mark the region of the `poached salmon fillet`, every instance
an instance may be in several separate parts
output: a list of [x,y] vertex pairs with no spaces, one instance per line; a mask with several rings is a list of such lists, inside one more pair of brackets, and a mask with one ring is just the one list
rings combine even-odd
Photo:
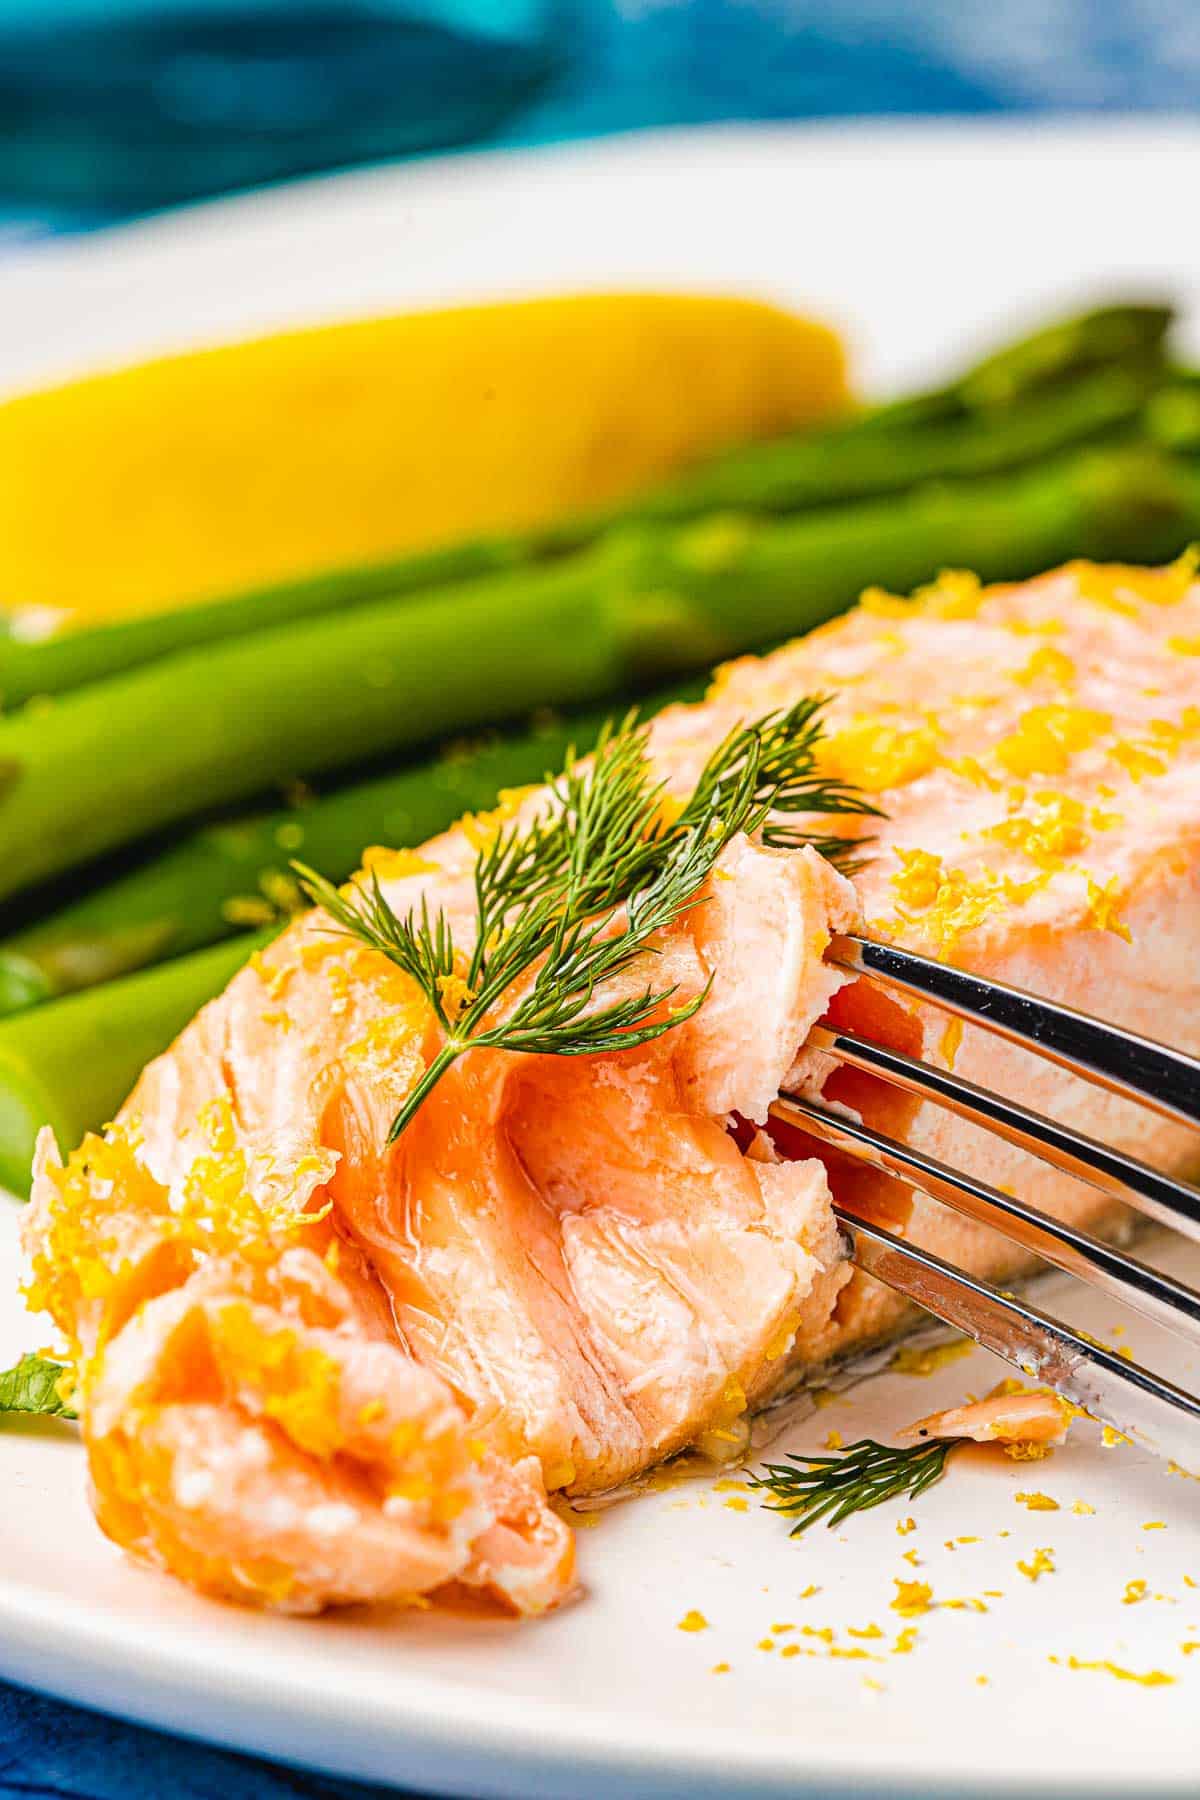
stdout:
[[[767,1121],[768,1105],[785,1081],[853,1109],[870,1123],[1080,1224],[1115,1228],[1113,1202],[956,1119],[803,1048],[821,1018],[947,1067],[1172,1170],[1189,1154],[1185,1132],[925,1006],[853,980],[824,958],[836,933],[861,929],[1200,1051],[1200,588],[1186,559],[1164,571],[1073,566],[1018,587],[986,589],[954,573],[908,601],[871,591],[853,613],[766,657],[728,664],[701,705],[671,708],[651,723],[646,747],[668,817],[732,729],[826,695],[817,758],[829,780],[857,787],[883,814],[836,821],[866,839],[851,880],[809,846],[779,848],[760,827],[729,836],[695,897],[595,999],[597,1005],[659,989],[670,1014],[656,1035],[581,1055],[475,1046],[450,1063],[393,1141],[392,1124],[440,1052],[470,988],[455,964],[433,1007],[409,972],[314,909],[258,956],[145,1073],[114,1124],[62,1160],[44,1133],[24,1230],[33,1300],[71,1340],[96,1516],[118,1544],[212,1593],[297,1611],[343,1601],[404,1599],[465,1582],[535,1614],[572,1592],[572,1534],[547,1498],[608,1490],[696,1440],[744,1441],[745,1419],[804,1371],[903,1325],[904,1304],[844,1262],[830,1204],[836,1193],[966,1269],[1005,1277],[1019,1256],[990,1232]],[[507,826],[544,815],[554,789],[504,795],[497,815],[470,818],[415,852],[371,849],[365,865],[394,916],[444,920],[470,951],[479,858]]]

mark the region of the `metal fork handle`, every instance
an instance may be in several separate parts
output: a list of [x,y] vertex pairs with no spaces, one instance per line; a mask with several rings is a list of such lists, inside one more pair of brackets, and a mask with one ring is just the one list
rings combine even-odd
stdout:
[[782,1095],[770,1108],[772,1115],[878,1169],[911,1184],[977,1222],[993,1228],[1035,1255],[1099,1288],[1153,1320],[1194,1343],[1200,1343],[1200,1293],[1022,1201],[825,1106],[799,1096]]
[[1004,1359],[1033,1380],[1047,1386],[1129,1440],[1194,1471],[1200,1464],[1200,1400],[1159,1376],[1084,1339],[1064,1324],[1015,1296],[1003,1294],[914,1245],[834,1205],[852,1260],[866,1273],[909,1298]]
[[809,1031],[807,1045],[939,1105],[1121,1201],[1134,1206],[1155,1221],[1200,1242],[1200,1190],[1127,1155],[933,1065],[849,1033],[818,1025]]
[[1162,1114],[1193,1127],[1200,1127],[1200,1060],[1171,1047],[1115,1027],[1082,1012],[893,946],[850,933],[835,940],[827,959],[844,970],[880,980],[927,999],[1006,1038],[1110,1090],[1149,1105]]

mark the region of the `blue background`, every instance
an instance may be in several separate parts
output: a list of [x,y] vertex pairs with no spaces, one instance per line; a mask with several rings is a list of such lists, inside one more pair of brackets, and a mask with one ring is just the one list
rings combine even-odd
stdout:
[[[1194,0],[752,0],[577,0],[558,9],[558,29],[569,32],[569,56],[525,108],[511,114],[487,141],[512,144],[543,142],[637,127],[728,119],[936,113],[1194,111],[1200,104],[1200,2]],[[68,1796],[82,1800],[286,1800],[363,1800],[384,1790],[313,1776],[138,1730],[0,1684],[0,1800],[13,1796]],[[14,249],[23,237],[103,222],[103,212],[70,213],[6,204],[0,193],[0,240]],[[47,8],[61,0],[0,0],[0,23]]]

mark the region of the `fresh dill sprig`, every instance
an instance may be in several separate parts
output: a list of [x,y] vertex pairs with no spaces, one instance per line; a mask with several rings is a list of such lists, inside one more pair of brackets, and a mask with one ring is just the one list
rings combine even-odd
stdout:
[[[752,725],[733,730],[711,756],[702,773],[689,808],[704,801],[712,787],[743,771],[752,755],[755,760],[759,800],[767,803],[760,822],[762,842],[770,847],[789,848],[811,845],[840,867],[863,840],[850,841],[838,836],[815,836],[770,814],[826,814],[879,816],[878,809],[864,800],[855,788],[835,780],[815,777],[816,751],[824,730],[820,715],[827,702],[826,696],[807,697],[784,711],[766,715]],[[686,808],[680,823],[689,816]]]
[[790,1454],[787,1462],[766,1464],[762,1473],[749,1477],[753,1486],[774,1496],[763,1506],[795,1520],[790,1536],[797,1536],[823,1517],[832,1528],[850,1516],[902,1495],[914,1499],[942,1477],[949,1454],[963,1439],[926,1440],[898,1449],[865,1437],[835,1455]]
[[[655,938],[692,906],[722,851],[738,833],[760,832],[764,843],[781,848],[813,843],[834,861],[852,849],[841,837],[811,837],[779,814],[866,814],[875,812],[851,787],[822,777],[815,767],[822,701],[808,699],[731,732],[708,759],[688,800],[678,808],[652,773],[647,750],[648,728],[632,712],[605,727],[588,762],[577,766],[573,750],[563,773],[548,780],[547,806],[531,821],[499,829],[479,852],[474,871],[476,930],[469,955],[458,948],[444,910],[431,915],[426,901],[402,918],[391,909],[375,874],[340,891],[302,863],[294,865],[308,896],[327,911],[339,929],[386,956],[417,983],[446,1035],[444,1043],[406,1099],[388,1135],[394,1142],[449,1066],[470,1046],[550,1055],[585,1055],[637,1046],[695,1015],[709,989],[671,1008],[676,987],[647,985],[619,1000],[596,1005],[597,991],[654,949]],[[495,1017],[499,1001],[532,971],[532,979],[502,1020]]]

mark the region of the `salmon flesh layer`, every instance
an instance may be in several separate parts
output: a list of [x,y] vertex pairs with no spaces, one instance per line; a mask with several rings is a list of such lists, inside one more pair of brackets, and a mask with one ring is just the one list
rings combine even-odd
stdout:
[[[955,1262],[993,1276],[1016,1266],[1002,1241],[904,1188],[760,1128],[781,1081],[798,1081],[892,1133],[1078,1222],[1109,1223],[1101,1196],[955,1120],[801,1048],[822,1016],[959,1072],[1170,1168],[1186,1158],[1183,1132],[926,1008],[850,980],[822,959],[832,934],[855,927],[1101,1013],[1119,1023],[1200,1051],[1200,589],[1186,563],[1158,572],[1076,565],[1023,586],[985,590],[955,574],[908,602],[872,591],[852,614],[766,657],[720,670],[706,703],[661,714],[649,739],[657,772],[682,794],[730,727],[812,694],[829,694],[824,767],[876,798],[886,818],[844,822],[874,835],[853,885],[816,854],[733,840],[702,899],[658,942],[653,984],[707,997],[691,1019],[641,1047],[585,1058],[468,1052],[445,1075],[392,1149],[385,1142],[395,1112],[439,1045],[439,1026],[409,978],[311,912],[256,958],[145,1073],[114,1126],[61,1161],[46,1133],[25,1226],[33,1302],[51,1312],[79,1355],[81,1408],[97,1519],[119,1544],[213,1593],[290,1609],[415,1596],[457,1581],[489,1590],[520,1612],[540,1612],[572,1590],[572,1535],[546,1496],[609,1489],[697,1439],[741,1442],[747,1414],[806,1368],[899,1328],[902,1305],[841,1260],[830,1188]],[[473,861],[496,817],[467,820],[415,853],[374,850],[367,857],[397,913],[428,899],[470,943]],[[506,797],[504,818],[545,806],[545,792]]]

